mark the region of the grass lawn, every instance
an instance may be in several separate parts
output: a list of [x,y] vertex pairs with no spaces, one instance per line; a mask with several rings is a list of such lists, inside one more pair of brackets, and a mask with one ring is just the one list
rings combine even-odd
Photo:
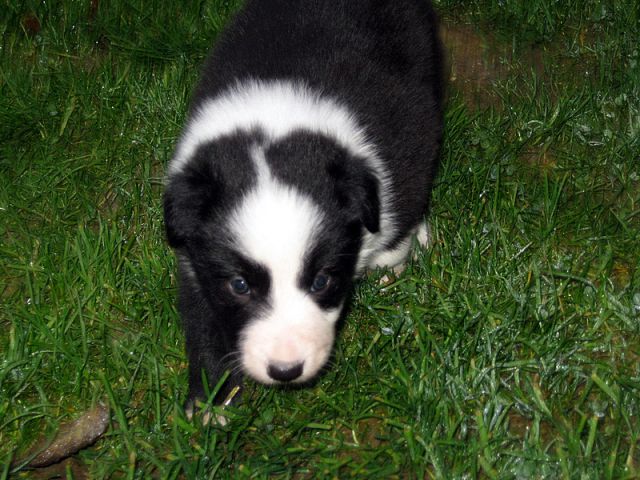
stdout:
[[[242,404],[230,410],[228,426],[205,426],[186,420],[182,408],[187,385],[184,343],[175,306],[175,261],[163,238],[161,199],[163,177],[202,59],[237,2],[228,0],[185,2],[165,0],[62,1],[8,0],[0,10],[0,463],[0,478],[256,478],[574,478],[579,479],[640,478],[640,4],[635,0],[478,0],[437,2],[453,52],[443,162],[434,195],[431,221],[436,240],[431,250],[420,251],[404,273],[385,287],[378,283],[384,272],[374,272],[358,284],[348,320],[338,339],[333,367],[310,390],[270,389],[249,382]],[[29,472],[20,461],[30,446],[102,401],[110,406],[111,418],[105,435],[59,466]]]

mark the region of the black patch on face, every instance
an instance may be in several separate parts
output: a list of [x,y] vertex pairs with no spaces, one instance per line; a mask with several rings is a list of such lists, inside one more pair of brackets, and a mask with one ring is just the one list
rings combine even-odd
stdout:
[[[359,222],[353,222],[349,224],[343,224],[331,221],[323,225],[323,231],[318,234],[303,260],[303,269],[298,278],[298,287],[303,291],[309,292],[309,296],[324,310],[336,308],[342,304],[350,292],[361,243],[361,226]],[[329,282],[326,288],[317,292],[310,291],[317,274],[323,274],[329,276]]]
[[255,173],[250,151],[253,144],[260,139],[259,134],[239,134],[222,137],[214,141],[200,145],[180,171],[170,176],[164,195],[164,207],[166,234],[170,245],[175,248],[183,247],[189,239],[200,235],[204,227],[220,218],[220,215],[229,210],[255,182]]
[[264,153],[273,175],[283,183],[292,185],[312,197],[316,204],[332,215],[336,213],[343,214],[348,222],[357,220],[372,233],[378,232],[380,219],[379,183],[375,175],[366,164],[364,159],[352,155],[334,141],[322,135],[303,131],[293,133],[271,145]]
[[[227,239],[217,239],[209,238],[192,242],[187,248],[187,252],[198,279],[201,288],[205,291],[207,299],[216,310],[223,309],[238,309],[245,312],[249,315],[254,315],[258,310],[268,308],[270,299],[271,281],[270,273],[266,267],[246,257],[231,247]],[[245,279],[249,286],[249,292],[242,295],[235,293],[229,283],[238,276]]]

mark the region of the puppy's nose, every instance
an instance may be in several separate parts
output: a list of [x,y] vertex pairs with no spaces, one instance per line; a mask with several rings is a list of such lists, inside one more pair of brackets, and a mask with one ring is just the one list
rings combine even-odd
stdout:
[[268,365],[267,372],[272,379],[283,382],[289,382],[294,380],[302,375],[303,369],[303,362],[295,364],[286,364],[272,363]]

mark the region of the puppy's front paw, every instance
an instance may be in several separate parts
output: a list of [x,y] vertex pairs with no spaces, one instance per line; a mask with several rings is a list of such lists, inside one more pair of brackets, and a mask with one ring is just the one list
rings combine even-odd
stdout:
[[194,417],[199,417],[202,425],[216,425],[225,426],[230,421],[224,411],[228,406],[238,402],[240,397],[241,387],[237,385],[232,387],[225,399],[218,405],[213,406],[209,405],[199,397],[193,397],[188,399],[185,405],[185,413],[188,419],[192,421]]

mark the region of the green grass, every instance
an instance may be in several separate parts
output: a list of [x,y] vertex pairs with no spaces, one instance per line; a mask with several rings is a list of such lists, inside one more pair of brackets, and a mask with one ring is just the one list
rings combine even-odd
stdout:
[[[491,87],[492,105],[477,110],[466,106],[462,92],[450,91],[443,163],[433,200],[434,247],[421,253],[392,285],[381,287],[377,271],[358,285],[348,321],[338,341],[333,369],[307,390],[270,389],[249,383],[242,404],[231,411],[230,425],[205,427],[187,421],[181,408],[186,392],[186,363],[175,301],[174,259],[163,239],[161,207],[162,180],[201,60],[237,1],[149,2],[134,0],[86,2],[9,1],[0,18],[0,479],[35,475],[9,465],[37,439],[102,400],[109,402],[113,418],[104,439],[75,455],[80,471],[97,478],[266,478],[639,478],[640,474],[640,47],[640,9],[634,0],[533,1],[526,4],[508,0],[440,1],[437,6],[449,23],[469,23],[509,49],[512,68]],[[540,52],[544,73],[526,63],[532,44]]]

